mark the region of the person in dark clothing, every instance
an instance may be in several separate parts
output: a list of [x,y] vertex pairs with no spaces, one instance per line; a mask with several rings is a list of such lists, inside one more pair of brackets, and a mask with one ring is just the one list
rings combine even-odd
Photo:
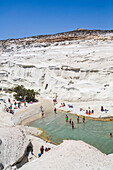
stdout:
[[74,122],[72,120],[72,129],[74,129]]
[[68,122],[68,118],[67,114],[65,118],[66,122]]
[[48,150],[47,146],[45,149],[45,152],[49,151]]
[[83,118],[83,123],[85,123],[85,115]]
[[110,133],[110,137],[112,137],[112,133]]
[[77,118],[77,122],[79,125],[79,115]]
[[71,118],[69,121],[70,125],[71,123]]
[[54,112],[56,115],[56,108],[54,108]]
[[42,119],[44,116],[44,112],[42,110],[42,114],[41,112],[42,115]]
[[40,149],[41,154],[43,154],[44,150],[44,146],[42,145]]

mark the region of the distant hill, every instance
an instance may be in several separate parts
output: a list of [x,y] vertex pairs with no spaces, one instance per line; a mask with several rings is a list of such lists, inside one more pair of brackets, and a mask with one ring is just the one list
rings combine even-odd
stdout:
[[89,30],[81,28],[78,28],[78,29],[71,31],[65,32],[54,34],[43,35],[39,35],[28,37],[20,38],[16,39],[12,39],[2,40],[0,42],[4,42],[16,40],[17,41],[21,41],[21,42],[25,40],[30,42],[31,41],[37,41],[35,40],[42,42],[57,42],[67,40],[72,40],[76,39],[74,40],[81,38],[79,39],[84,38],[88,38],[90,36],[102,36],[102,35],[106,36],[106,34],[111,34],[112,37],[113,35],[113,30]]

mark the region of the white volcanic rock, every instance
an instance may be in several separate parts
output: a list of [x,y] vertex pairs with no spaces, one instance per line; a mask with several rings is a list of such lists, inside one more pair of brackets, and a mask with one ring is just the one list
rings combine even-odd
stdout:
[[113,156],[113,155],[105,155],[95,148],[81,141],[65,140],[63,143],[55,147],[47,153],[44,153],[44,155],[38,159],[35,160],[29,163],[28,163],[21,168],[19,169],[24,170],[45,170],[43,169],[50,170],[90,170],[92,169],[97,170],[95,169],[104,170],[112,170],[113,166],[113,160],[112,162]]
[[29,145],[30,141],[26,138],[24,131],[20,128],[14,127],[0,127],[0,163],[5,167],[10,166],[8,165],[12,165],[16,163],[22,159],[24,155],[28,145]]
[[[3,87],[10,88],[16,85],[21,84],[28,88],[34,88],[37,92],[40,88],[41,93],[47,94],[51,97],[57,93],[59,100],[76,101],[105,101],[109,101],[113,99],[113,95],[112,91],[113,87],[113,66],[113,42],[112,37],[113,33],[94,33],[95,36],[89,36],[84,39],[78,37],[82,34],[82,30],[77,30],[81,33],[76,33],[78,36],[77,40],[62,40],[58,42],[42,42],[37,37],[33,37],[24,39],[12,40],[7,40],[5,43],[1,42],[0,63],[0,87],[5,88]],[[54,35],[50,36],[50,40],[56,36],[61,38],[65,33],[62,35]],[[74,33],[70,34],[74,36]],[[48,36],[44,39],[46,40]],[[47,89],[44,88],[47,86]]]

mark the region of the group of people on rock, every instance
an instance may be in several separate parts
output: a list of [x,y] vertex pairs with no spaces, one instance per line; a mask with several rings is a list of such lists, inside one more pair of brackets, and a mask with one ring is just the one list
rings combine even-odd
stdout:
[[58,107],[64,107],[65,105],[65,103],[60,103],[62,104]]
[[[74,123],[70,118],[69,123],[72,127],[73,130],[74,128]],[[68,117],[67,113],[65,118],[66,122],[68,122]],[[83,116],[82,121],[83,119],[83,123],[85,123],[85,116]],[[77,118],[77,122],[79,125],[79,115]]]
[[86,110],[86,114],[89,115],[94,114],[94,110],[90,111],[91,110]]
[[[14,114],[14,112],[13,108],[15,109],[19,109],[18,108],[20,109],[21,105],[21,102],[18,102],[18,104],[15,100],[14,103],[14,104],[12,104],[10,99],[9,97],[8,101],[10,105],[9,107],[5,106],[6,111],[10,113]],[[25,103],[24,106],[26,105]],[[14,105],[14,107],[12,106]]]
[[[14,109],[20,109],[21,108],[21,104],[22,102],[19,101],[19,102],[15,101],[14,99],[13,104],[12,103],[11,101],[10,98],[8,98],[8,102],[10,105],[9,107],[5,106],[5,109],[7,112],[14,114]],[[26,100],[24,101],[24,105],[26,107]],[[14,106],[13,106],[14,105]]]
[[38,153],[38,158],[41,157],[44,152],[44,151],[47,152],[52,149],[48,147],[47,149],[47,146],[44,150],[44,148],[43,144],[40,148],[40,153]]

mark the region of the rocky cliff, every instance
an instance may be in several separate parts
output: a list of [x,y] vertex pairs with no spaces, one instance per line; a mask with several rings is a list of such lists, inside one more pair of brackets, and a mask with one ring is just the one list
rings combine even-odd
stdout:
[[28,88],[34,88],[35,90],[48,95],[52,97],[57,95],[60,100],[77,101],[85,101],[112,100],[113,96],[112,92],[113,86],[113,31],[87,30],[80,29],[72,31],[58,34],[50,35],[45,35],[35,36],[27,38],[17,39],[12,39],[4,40],[0,41],[0,88],[11,88],[18,84],[22,84]]

